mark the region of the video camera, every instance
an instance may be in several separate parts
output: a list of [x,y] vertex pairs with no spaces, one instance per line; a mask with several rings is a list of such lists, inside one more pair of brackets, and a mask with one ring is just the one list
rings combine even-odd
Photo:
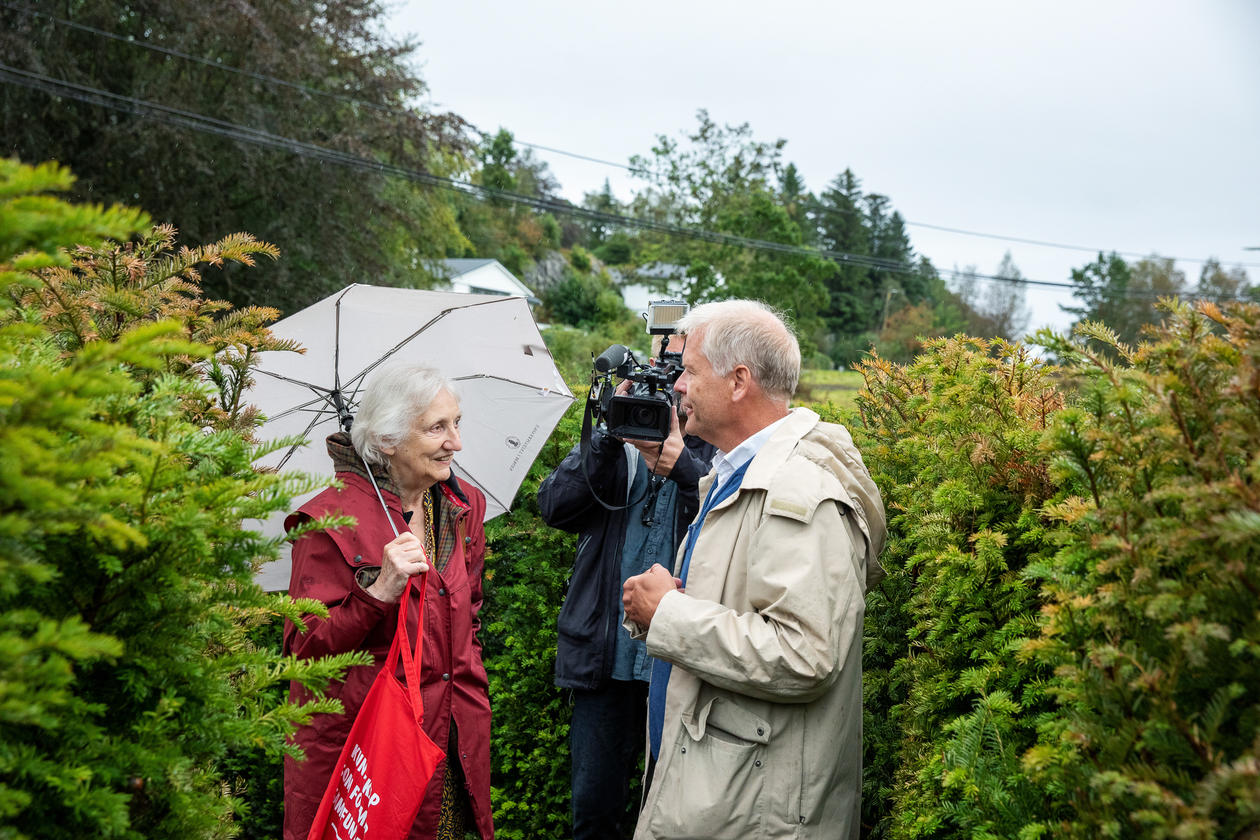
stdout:
[[[587,409],[592,424],[614,437],[661,441],[668,437],[671,427],[671,414],[676,410],[673,386],[682,372],[682,352],[668,350],[669,337],[690,308],[686,302],[675,300],[649,301],[646,317],[648,334],[662,336],[661,350],[652,365],[641,364],[628,348],[616,343],[594,359]],[[617,394],[613,376],[634,382],[627,394]]]

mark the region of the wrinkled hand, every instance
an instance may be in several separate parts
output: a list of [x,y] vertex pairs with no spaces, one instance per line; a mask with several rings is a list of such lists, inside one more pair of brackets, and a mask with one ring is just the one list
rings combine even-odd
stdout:
[[670,411],[671,425],[669,436],[663,441],[648,441],[625,438],[625,442],[631,444],[640,452],[651,472],[661,476],[667,477],[683,451],[684,445],[678,414],[672,407]]
[[626,616],[645,630],[649,626],[663,595],[673,590],[683,591],[681,580],[672,576],[669,571],[659,564],[655,564],[645,572],[628,578],[623,587],[623,604]]
[[397,603],[400,599],[409,577],[426,572],[429,568],[421,539],[414,533],[407,531],[400,534],[384,547],[380,573],[377,579],[366,591],[375,598],[386,603]]

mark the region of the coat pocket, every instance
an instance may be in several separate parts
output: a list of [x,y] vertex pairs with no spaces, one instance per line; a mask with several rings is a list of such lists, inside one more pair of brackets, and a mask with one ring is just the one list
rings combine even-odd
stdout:
[[760,837],[762,833],[765,783],[765,752],[771,736],[770,724],[732,701],[718,696],[681,728],[665,776],[652,782],[662,786],[649,822],[652,837],[676,840],[730,840]]

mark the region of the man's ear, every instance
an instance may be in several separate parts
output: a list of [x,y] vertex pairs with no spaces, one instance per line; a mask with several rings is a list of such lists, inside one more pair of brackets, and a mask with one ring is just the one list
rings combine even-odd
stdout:
[[732,384],[731,401],[738,401],[750,394],[755,383],[752,377],[751,372],[747,366],[742,364],[736,366],[729,375],[731,378]]

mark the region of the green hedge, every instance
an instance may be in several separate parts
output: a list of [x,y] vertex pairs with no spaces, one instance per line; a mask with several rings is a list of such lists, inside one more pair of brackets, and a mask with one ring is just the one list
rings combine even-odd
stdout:
[[585,395],[582,391],[545,446],[519,490],[512,511],[488,524],[483,642],[492,706],[492,792],[497,837],[516,840],[570,835],[568,730],[570,714],[569,695],[553,685],[557,619],[575,551],[576,537],[544,525],[535,500],[539,484],[562,459],[577,440]]
[[958,339],[935,341],[909,366],[867,362],[859,443],[890,508],[889,582],[869,599],[866,630],[867,836],[897,838],[1252,837],[1260,830],[1260,394],[1260,307],[1192,308],[1169,302],[1167,321],[1136,350],[1119,344],[1103,325],[1085,325],[1078,343],[1041,333],[1038,338],[1060,363],[1054,368],[1009,345]]

